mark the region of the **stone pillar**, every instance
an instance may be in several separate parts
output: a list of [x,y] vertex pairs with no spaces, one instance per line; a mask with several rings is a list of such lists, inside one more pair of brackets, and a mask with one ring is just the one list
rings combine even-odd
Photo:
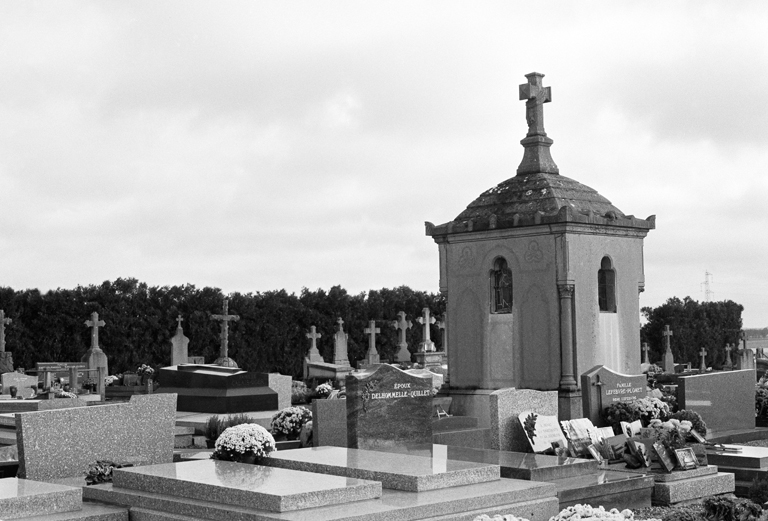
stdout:
[[107,375],[107,371],[106,367],[100,366],[99,365],[97,373],[97,391],[101,397],[101,401],[106,401],[106,386],[105,379]]
[[558,391],[559,419],[563,420],[582,417],[581,393],[579,391],[578,384],[574,376],[573,327],[573,303],[574,283],[560,283],[558,288],[560,303],[560,332],[561,354],[561,374]]

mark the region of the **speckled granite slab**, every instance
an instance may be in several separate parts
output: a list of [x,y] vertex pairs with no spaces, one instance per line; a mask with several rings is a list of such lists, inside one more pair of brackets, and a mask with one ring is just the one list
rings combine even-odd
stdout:
[[59,485],[15,478],[0,479],[0,514],[3,520],[16,519],[38,515],[44,515],[62,512],[78,511],[82,505],[82,493],[81,489]]
[[452,460],[437,454],[432,457],[428,457],[390,452],[381,452],[325,446],[300,449],[275,453],[264,463],[271,466],[331,475],[380,481],[385,488],[415,492],[425,491],[496,480],[500,479],[500,470],[498,465]]
[[149,395],[133,396],[129,403],[72,408],[17,414],[17,433],[22,441],[18,444],[19,462],[19,477],[43,481],[48,481],[75,476],[82,476],[90,463],[100,459],[108,459],[114,461],[145,461],[151,463],[171,462],[173,458],[176,394],[155,394]]
[[38,411],[51,410],[78,407],[87,407],[87,402],[78,398],[57,398],[48,400],[6,400],[0,401],[0,413],[12,413]]
[[194,461],[118,469],[114,471],[113,482],[115,487],[154,493],[183,498],[189,498],[276,512],[283,512],[381,497],[382,486],[377,482],[331,476],[320,477],[309,473],[285,469],[215,460]]
[[708,463],[722,467],[761,468],[763,469],[768,468],[768,447],[739,446],[741,452],[730,452],[707,450]]
[[719,473],[706,475],[684,480],[669,482],[657,482],[654,488],[652,500],[654,504],[663,505],[673,505],[678,503],[720,494],[733,493],[735,489],[735,479],[733,474],[729,473],[717,472]]
[[137,517],[135,521],[167,520],[200,519],[223,519],[227,521],[264,521],[269,520],[292,521],[390,521],[436,519],[453,519],[470,520],[482,513],[511,513],[535,521],[546,521],[559,511],[555,487],[549,484],[528,481],[500,479],[495,481],[416,493],[387,489],[383,489],[381,498],[286,512],[271,512],[243,507],[209,502],[201,498],[189,499],[170,496],[157,491],[149,492],[126,489],[110,484],[85,487],[83,494],[86,499],[130,505],[133,517],[136,508],[147,509],[146,515],[151,514],[158,517]]
[[598,464],[596,460],[590,459],[570,458],[539,454],[451,446],[440,444],[427,445],[402,447],[397,451],[419,456],[440,457],[455,460],[496,465],[500,466],[501,477],[508,478],[542,481],[572,477],[598,472]]

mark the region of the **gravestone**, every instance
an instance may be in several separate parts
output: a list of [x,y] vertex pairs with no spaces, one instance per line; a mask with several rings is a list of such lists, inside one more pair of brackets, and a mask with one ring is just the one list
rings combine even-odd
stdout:
[[673,332],[669,329],[669,325],[665,325],[664,331],[663,331],[665,351],[662,365],[665,373],[675,373],[675,366],[674,357],[671,349],[670,342],[670,337],[673,336]]
[[533,411],[537,414],[558,417],[558,391],[540,391],[529,389],[522,389],[508,388],[497,390],[490,394],[490,407],[491,449],[506,451],[529,452],[529,443],[526,435],[517,417],[522,413],[526,411]]
[[16,415],[20,478],[44,481],[75,477],[84,482],[83,475],[89,464],[101,459],[149,464],[170,463],[173,458],[176,400],[175,394],[156,394],[152,395],[132,396],[130,402],[108,405],[51,410]]
[[418,444],[432,444],[432,378],[427,375],[413,375],[386,364],[379,364],[346,376],[346,394],[348,447],[352,448],[373,450]]
[[338,330],[334,336],[334,364],[347,367],[350,366],[347,351],[347,339],[348,335],[344,332],[343,327],[344,321],[339,317],[337,321],[338,325]]
[[557,416],[541,415],[531,411],[523,411],[518,417],[520,424],[533,452],[543,452],[552,448],[552,442],[560,443],[564,448],[567,444],[559,423]]
[[754,388],[756,379],[755,370],[736,370],[734,371],[720,371],[681,377],[678,380],[677,396],[679,409],[693,410],[700,414],[706,423],[709,431],[714,432],[730,430],[754,429],[755,421]]
[[91,315],[91,320],[85,321],[85,325],[91,328],[91,346],[80,361],[86,363],[88,369],[96,370],[103,367],[105,374],[109,375],[107,356],[99,346],[99,338],[98,336],[99,328],[106,325],[105,321],[99,319],[98,313],[94,311]]
[[594,367],[589,371],[581,376],[583,415],[592,421],[595,426],[603,426],[602,411],[613,403],[622,402],[630,402],[647,395],[647,380],[645,375],[626,375],[614,372],[604,366],[600,365]]
[[[35,368],[38,378],[42,379],[43,388],[50,388],[55,378],[67,381],[71,380],[70,376],[73,369],[77,371],[77,380],[82,382],[85,378],[89,376],[87,363],[83,362],[37,362]],[[94,379],[96,375],[94,370],[90,377]]]
[[177,318],[177,327],[175,335],[171,339],[172,348],[171,351],[171,365],[176,365],[189,363],[188,348],[189,338],[184,335],[181,323],[183,319],[180,314]]
[[700,360],[700,365],[699,369],[702,373],[706,371],[707,370],[706,357],[708,351],[703,347],[702,346],[699,352]]
[[12,322],[11,318],[6,318],[5,315],[4,310],[0,309],[0,374],[12,372],[14,371],[12,353],[6,352],[5,333],[5,326]]
[[360,368],[380,363],[380,356],[376,348],[376,334],[380,333],[380,329],[376,327],[376,321],[371,320],[368,327],[364,329],[364,333],[369,335],[369,347],[364,360],[362,364],[359,365]]
[[432,352],[436,350],[434,343],[431,339],[430,334],[430,326],[436,322],[436,319],[430,315],[430,309],[425,307],[422,311],[423,315],[416,319],[423,327],[423,340],[419,344],[419,352]]
[[223,306],[223,314],[212,314],[210,318],[213,320],[221,322],[220,343],[220,352],[219,357],[214,362],[215,365],[226,367],[232,367],[237,368],[238,366],[234,360],[228,357],[228,344],[229,322],[232,321],[239,321],[240,317],[237,315],[232,315],[228,314],[228,299],[224,299]]
[[398,320],[392,322],[392,326],[398,331],[399,338],[397,346],[398,346],[398,351],[395,360],[399,363],[411,362],[411,357],[406,338],[406,331],[412,327],[412,323],[410,320],[406,320],[406,316],[405,312],[401,311],[397,313]]
[[[2,395],[10,395],[10,386],[15,386],[17,389],[18,397],[30,398],[36,394],[38,380],[38,376],[28,376],[24,374],[16,372],[11,372],[0,375],[0,380],[2,383]],[[35,390],[33,391],[33,386]]]
[[347,429],[346,420],[347,416],[346,405],[346,400],[342,399],[317,399],[312,401],[313,446],[317,447],[322,446],[330,446],[347,447]]
[[321,334],[316,332],[316,328],[313,324],[310,329],[310,333],[307,333],[306,336],[311,342],[310,350],[307,357],[310,362],[324,362],[324,360],[318,349],[316,345],[316,340],[322,337]]

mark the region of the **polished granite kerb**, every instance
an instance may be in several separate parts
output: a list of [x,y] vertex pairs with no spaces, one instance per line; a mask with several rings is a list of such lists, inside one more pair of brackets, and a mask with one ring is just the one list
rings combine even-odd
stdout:
[[293,470],[215,460],[198,460],[193,461],[119,469],[114,470],[113,482],[115,487],[234,505],[277,512],[289,511],[381,497],[382,485],[377,482],[333,476],[322,476]]
[[707,450],[707,458],[709,463],[715,465],[723,467],[764,468],[768,467],[768,447],[737,446],[742,450],[738,452]]
[[0,479],[0,514],[3,519],[12,519],[65,512],[78,511],[82,505],[82,489],[54,484],[15,478]]
[[454,460],[437,455],[428,457],[392,452],[383,452],[327,446],[301,449],[275,453],[265,461],[266,465],[331,475],[350,477],[380,481],[385,488],[417,492],[491,481],[500,479],[500,470],[498,465]]

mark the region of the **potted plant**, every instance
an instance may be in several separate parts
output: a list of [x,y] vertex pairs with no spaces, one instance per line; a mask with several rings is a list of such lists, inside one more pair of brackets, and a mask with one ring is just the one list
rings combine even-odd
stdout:
[[251,423],[229,427],[223,431],[216,441],[212,459],[254,464],[263,458],[268,457],[275,449],[275,441],[272,435],[261,425]]
[[217,439],[225,428],[225,423],[223,419],[217,415],[210,416],[205,424],[204,430],[204,434],[206,438],[206,443],[208,448],[214,448]]
[[319,399],[323,399],[327,398],[331,394],[333,390],[333,386],[330,382],[326,382],[318,385],[315,389],[315,397]]
[[274,415],[271,421],[270,428],[271,432],[276,439],[297,440],[304,425],[312,420],[312,414],[310,410],[305,407],[299,406],[292,406],[283,409]]
[[141,379],[141,384],[144,385],[151,380],[154,374],[154,369],[150,366],[146,364],[143,364],[137,367],[137,374]]

